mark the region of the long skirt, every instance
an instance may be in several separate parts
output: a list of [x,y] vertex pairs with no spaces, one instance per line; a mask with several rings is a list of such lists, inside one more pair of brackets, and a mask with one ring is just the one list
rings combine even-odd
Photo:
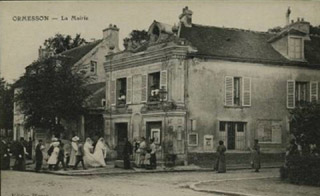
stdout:
[[140,154],[141,153],[137,152],[135,154],[135,164],[138,168],[140,165]]
[[219,173],[225,173],[226,171],[226,164],[225,157],[223,154],[221,157],[220,155],[216,161],[215,166],[215,170]]
[[260,154],[256,153],[258,152],[253,152],[252,155],[252,163],[251,161],[252,165],[252,168],[257,170],[261,168]]
[[74,149],[71,149],[70,158],[69,164],[67,165],[71,166],[75,166],[76,160],[76,153]]

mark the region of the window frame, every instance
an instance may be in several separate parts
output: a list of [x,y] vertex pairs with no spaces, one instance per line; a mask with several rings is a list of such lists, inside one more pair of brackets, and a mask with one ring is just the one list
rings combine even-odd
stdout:
[[[291,35],[292,36],[288,36],[288,56],[290,59],[297,60],[304,60],[304,40],[303,38],[299,36],[295,36]],[[300,44],[300,50],[299,57],[297,57],[298,51],[296,50],[297,46],[295,41],[293,41],[294,40],[299,40]],[[291,43],[291,39],[293,42],[293,46],[289,43]]]
[[91,60],[90,63],[90,73],[95,74],[97,74],[97,61]]

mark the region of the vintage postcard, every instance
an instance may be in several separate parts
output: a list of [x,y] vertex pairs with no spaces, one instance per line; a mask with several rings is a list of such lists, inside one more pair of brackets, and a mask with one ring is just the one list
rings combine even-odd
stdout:
[[184,196],[202,195],[313,196],[320,194],[320,115],[320,1],[159,1],[0,1],[0,88],[1,196],[67,196],[71,195],[114,196],[161,196],[165,195]]

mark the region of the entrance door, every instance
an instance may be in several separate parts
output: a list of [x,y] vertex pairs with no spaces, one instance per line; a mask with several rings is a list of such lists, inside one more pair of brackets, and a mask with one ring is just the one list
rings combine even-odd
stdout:
[[227,132],[228,130],[227,141],[227,149],[235,149],[235,135],[236,137],[235,130],[235,123],[231,122],[230,121],[227,125],[228,127]]
[[117,136],[117,159],[123,159],[122,153],[124,148],[125,142],[124,138],[128,138],[128,124],[126,123],[116,123],[115,125]]

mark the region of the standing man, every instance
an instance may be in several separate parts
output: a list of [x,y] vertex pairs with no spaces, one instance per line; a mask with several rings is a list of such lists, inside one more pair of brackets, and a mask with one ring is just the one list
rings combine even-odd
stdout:
[[4,138],[1,142],[0,151],[2,152],[0,153],[1,159],[1,170],[6,170],[10,169],[10,149],[8,144],[6,140]]
[[217,159],[216,163],[215,168],[218,174],[219,173],[225,173],[226,171],[226,166],[225,155],[226,147],[224,146],[224,142],[220,140],[219,142],[219,146],[217,148]]
[[252,153],[252,166],[254,170],[255,168],[255,172],[259,172],[260,166],[261,168],[260,157],[260,147],[258,139],[255,139],[253,148],[251,149]]
[[15,154],[16,159],[14,168],[17,170],[24,171],[25,169],[25,158],[26,150],[24,144],[25,141],[23,137],[22,138],[21,136],[20,141],[17,145],[16,156]]
[[130,161],[130,156],[132,155],[132,151],[133,151],[132,145],[128,140],[127,138],[124,138],[125,143],[123,151],[123,157],[124,165],[124,169],[129,169],[131,168]]
[[36,164],[35,171],[38,172],[40,171],[42,166],[43,160],[43,154],[42,152],[44,148],[45,150],[44,144],[43,146],[42,140],[37,141],[40,142],[36,145],[35,152],[35,160]]
[[27,146],[28,157],[31,161],[32,159],[32,150],[33,142],[31,137],[29,137],[29,140]]
[[165,161],[165,166],[167,167],[171,167],[175,166],[175,161],[176,157],[174,153],[173,146],[173,141],[168,137],[170,136],[166,135],[163,142],[163,149]]

